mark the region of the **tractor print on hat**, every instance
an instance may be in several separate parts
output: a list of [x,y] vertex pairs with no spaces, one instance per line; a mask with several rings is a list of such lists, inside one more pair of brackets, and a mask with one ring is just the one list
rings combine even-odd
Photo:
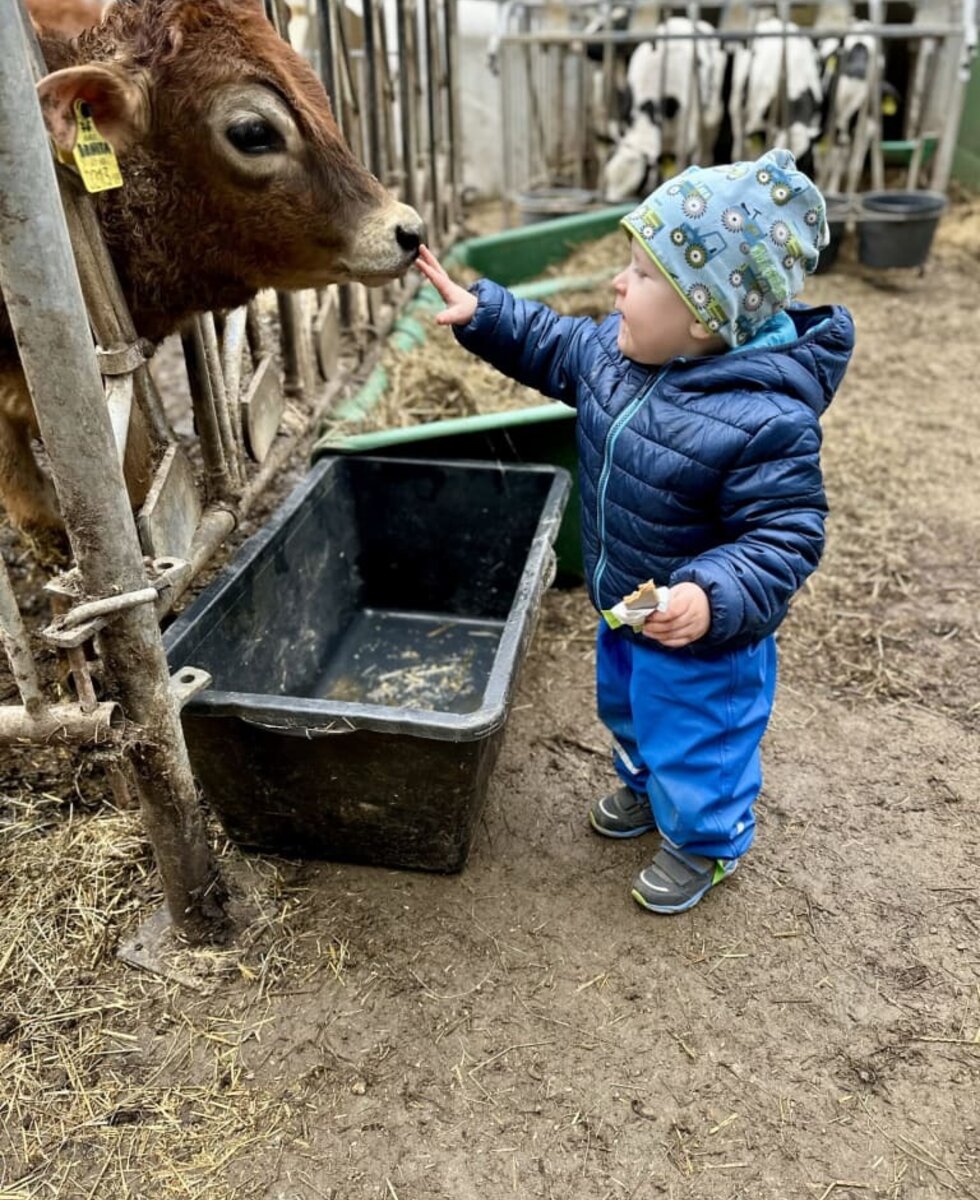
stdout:
[[692,268],[701,269],[717,255],[726,249],[726,241],[719,232],[710,230],[702,234],[696,230],[687,222],[671,230],[670,239],[673,245],[683,249],[685,261]]
[[802,190],[802,185],[797,185],[788,173],[782,170],[772,162],[756,170],[756,180],[761,184],[769,189],[769,193],[774,203],[782,207],[788,203],[796,193]]
[[752,263],[748,261],[744,261],[734,268],[729,276],[729,281],[733,288],[741,291],[741,304],[745,311],[749,313],[757,312],[763,304],[766,287],[764,279],[755,269]]
[[782,262],[785,269],[790,269],[797,261],[801,261],[806,256],[806,251],[800,240],[785,221],[774,222],[770,230],[770,237],[782,254]]
[[712,192],[706,185],[696,183],[682,175],[677,181],[669,185],[666,193],[671,196],[681,195],[681,208],[684,215],[691,219],[699,219],[706,213]]
[[645,239],[652,239],[664,226],[664,220],[653,208],[646,207],[638,210],[635,215],[641,236]]
[[698,312],[698,317],[709,331],[716,333],[720,332],[728,323],[728,316],[724,307],[708,286],[702,283],[696,283],[689,288],[687,295],[691,303]]

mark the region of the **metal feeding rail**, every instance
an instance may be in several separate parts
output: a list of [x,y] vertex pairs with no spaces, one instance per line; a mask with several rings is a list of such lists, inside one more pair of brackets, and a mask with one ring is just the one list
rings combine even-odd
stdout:
[[[608,129],[618,120],[627,58],[636,46],[651,39],[655,26],[674,14],[712,25],[711,33],[668,33],[657,39],[666,42],[716,41],[726,51],[767,39],[807,38],[817,44],[859,35],[872,40],[865,93],[850,142],[843,148],[824,137],[814,146],[817,182],[828,192],[848,196],[854,216],[861,215],[855,202],[867,166],[874,190],[885,187],[886,154],[894,153],[905,161],[905,187],[915,188],[928,158],[928,187],[943,192],[948,182],[964,91],[966,55],[966,30],[962,0],[923,0],[906,6],[914,18],[908,23],[885,21],[885,0],[851,3],[847,0],[824,0],[816,6],[783,0],[777,3],[663,4],[626,0],[622,3],[568,4],[559,18],[553,6],[531,2],[509,4],[495,45],[503,118],[503,170],[505,197],[511,217],[524,206],[535,212],[535,197],[551,197],[555,215],[601,201],[601,171],[614,146]],[[909,67],[902,139],[894,146],[883,137],[881,64],[893,53],[902,55]],[[769,117],[769,134],[786,127],[787,55],[783,52],[779,80],[773,82],[778,101]],[[755,30],[754,7],[800,26],[792,32]],[[609,27],[628,12],[633,17],[630,29]],[[692,82],[688,99],[699,119],[697,91]],[[678,170],[689,164],[683,146],[676,154]],[[735,145],[731,158],[749,156],[750,148]],[[711,146],[705,143],[698,158],[709,163]],[[826,127],[833,128],[834,108],[825,117]]]
[[[370,293],[358,284],[276,296],[276,322],[255,307],[196,318],[182,336],[203,470],[197,472],[171,426],[147,366],[153,347],[138,337],[89,198],[52,155],[33,85],[46,69],[20,0],[0,0],[0,283],[49,460],[76,565],[49,585],[57,615],[42,633],[47,645],[64,655],[75,686],[75,702],[49,702],[6,566],[0,559],[0,637],[21,703],[0,704],[0,745],[100,743],[119,751],[109,779],[118,798],[135,785],[174,928],[190,943],[219,940],[229,931],[223,882],[211,855],[178,715],[182,700],[210,681],[199,673],[169,674],[158,625],[337,397],[353,371],[377,354],[381,339],[414,286],[405,282]],[[335,1],[286,5],[267,0],[267,15],[284,37],[289,32],[318,68],[350,147],[392,191],[421,211],[436,247],[452,239],[459,223],[454,0],[400,0],[390,21],[381,1],[365,0],[361,18]],[[158,463],[135,521],[122,472],[131,418],[140,423]],[[284,423],[286,399],[303,402]],[[95,676],[104,682],[105,698],[96,694]]]

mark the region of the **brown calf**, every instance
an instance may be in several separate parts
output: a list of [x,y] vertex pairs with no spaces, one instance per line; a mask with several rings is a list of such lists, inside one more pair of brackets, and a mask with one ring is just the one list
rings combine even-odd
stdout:
[[[95,196],[99,221],[140,335],[158,341],[196,312],[240,306],[260,288],[299,289],[355,280],[376,286],[400,275],[413,263],[426,230],[415,210],[397,202],[351,154],[333,119],[326,95],[310,66],[275,33],[257,0],[114,0],[99,25],[74,40],[47,36],[41,43],[50,72],[37,87],[51,141],[69,151],[75,141],[74,101],[83,100],[119,157],[125,186]],[[37,431],[31,402],[17,360],[5,307],[0,301],[0,498],[13,522],[25,528],[59,526],[51,488],[34,460],[30,441]]]

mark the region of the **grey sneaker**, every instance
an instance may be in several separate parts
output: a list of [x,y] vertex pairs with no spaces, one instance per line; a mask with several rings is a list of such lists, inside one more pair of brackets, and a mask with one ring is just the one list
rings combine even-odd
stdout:
[[709,889],[736,870],[738,858],[725,860],[708,858],[688,853],[668,843],[664,843],[651,864],[640,872],[633,881],[631,895],[636,902],[649,911],[662,914],[680,913],[694,907]]
[[617,791],[594,802],[589,810],[589,820],[594,830],[603,836],[615,838],[632,838],[657,828],[648,798],[623,785]]

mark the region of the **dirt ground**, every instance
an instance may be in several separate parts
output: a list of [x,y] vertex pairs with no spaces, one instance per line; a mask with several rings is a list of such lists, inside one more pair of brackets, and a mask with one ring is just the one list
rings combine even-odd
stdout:
[[926,273],[871,276],[847,249],[839,268],[810,282],[807,299],[844,301],[857,316],[858,352],[825,424],[825,463],[833,513],[826,561],[781,631],[782,673],[776,711],[767,741],[757,843],[736,873],[689,914],[663,920],[640,911],[628,897],[629,880],[653,853],[654,838],[611,844],[588,833],[586,806],[613,781],[605,736],[592,711],[593,620],[582,590],[548,593],[467,867],[455,877],[243,856],[214,834],[227,872],[252,909],[234,948],[184,954],[166,979],[122,965],[115,948],[160,907],[151,858],[137,815],[107,805],[99,772],[18,754],[0,766],[0,1198],[278,1200],[684,1200],[980,1199],[980,743],[980,564],[980,348],[980,205],[962,204],[947,220]]

